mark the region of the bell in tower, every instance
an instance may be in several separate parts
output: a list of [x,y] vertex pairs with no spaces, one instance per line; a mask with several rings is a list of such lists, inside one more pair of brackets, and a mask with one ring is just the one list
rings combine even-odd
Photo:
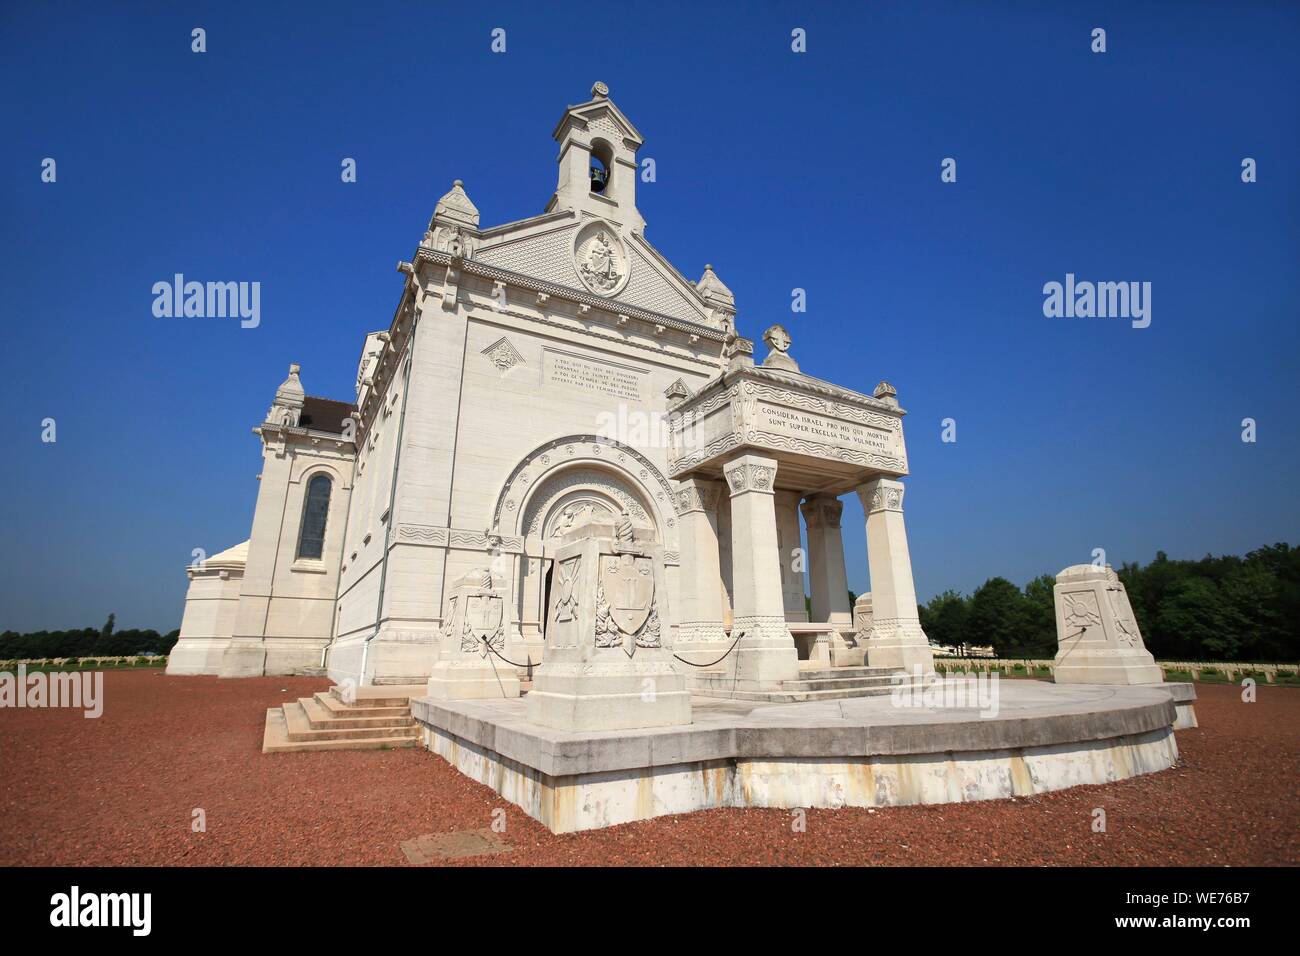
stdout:
[[554,136],[560,145],[558,185],[546,211],[569,210],[588,213],[618,225],[621,231],[640,232],[644,230],[644,222],[636,208],[635,199],[638,165],[636,155],[643,142],[641,135],[609,97],[608,87],[601,81],[592,86],[590,101],[568,108],[555,129]]

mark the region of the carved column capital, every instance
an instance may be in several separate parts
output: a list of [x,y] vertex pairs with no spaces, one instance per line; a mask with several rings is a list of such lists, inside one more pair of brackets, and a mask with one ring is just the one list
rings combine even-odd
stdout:
[[680,480],[674,494],[674,504],[679,517],[694,512],[703,512],[716,515],[721,493],[721,484],[713,480],[691,477]]
[[844,504],[836,498],[828,496],[817,495],[804,500],[799,507],[809,528],[822,527],[838,530],[841,526],[841,518]]
[[902,512],[905,486],[895,479],[878,478],[867,482],[856,489],[866,514],[882,511]]
[[754,455],[742,455],[724,465],[723,469],[732,497],[747,493],[773,494],[777,463],[775,459]]

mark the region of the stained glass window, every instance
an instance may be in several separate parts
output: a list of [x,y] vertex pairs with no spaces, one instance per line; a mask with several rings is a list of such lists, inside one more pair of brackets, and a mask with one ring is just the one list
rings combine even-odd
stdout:
[[309,482],[305,500],[297,554],[298,558],[321,559],[323,552],[323,544],[332,485],[330,478],[325,475],[316,475]]

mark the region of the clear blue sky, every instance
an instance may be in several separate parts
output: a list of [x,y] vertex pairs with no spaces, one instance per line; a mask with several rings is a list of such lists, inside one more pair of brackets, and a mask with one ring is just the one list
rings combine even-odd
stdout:
[[[691,278],[709,261],[736,294],[745,335],[784,321],[804,371],[867,391],[887,378],[909,412],[908,530],[920,597],[1004,575],[1019,584],[1106,550],[1110,562],[1243,551],[1281,539],[1300,544],[1297,468],[1298,348],[1300,6],[1280,3],[959,3],[745,4],[743,13],[714,4],[189,3],[117,4],[10,3],[0,6],[0,215],[4,466],[0,471],[0,630],[96,626],[113,610],[121,627],[177,627],[191,549],[219,550],[247,537],[261,453],[252,433],[291,361],[301,362],[308,393],[350,399],[362,333],[388,325],[401,287],[393,264],[411,255],[438,197],[460,177],[488,225],[538,214],[555,186],[553,123],[600,78],[643,134],[659,180],[638,190],[648,238]],[[150,287],[179,271],[190,278],[262,282],[262,325],[247,331],[231,320],[154,318]],[[1152,323],[1043,317],[1041,286],[1070,272],[1084,279],[1152,282]],[[851,587],[867,586],[860,507],[852,500],[845,511]],[[808,289],[808,313],[790,314],[791,288]],[[341,158],[357,158],[359,182],[340,183]],[[958,183],[939,182],[942,158],[958,160]],[[208,53],[190,53],[192,27],[207,29]],[[1242,157],[1258,160],[1258,183],[1240,182]],[[1090,53],[1090,29],[1106,28],[1108,52]],[[790,52],[792,28],[807,29],[808,53]],[[40,182],[42,158],[57,159],[57,184]],[[507,53],[489,51],[492,28],[507,30]],[[939,441],[943,418],[957,419],[957,443]],[[1258,420],[1258,443],[1239,440],[1246,416]],[[57,419],[57,443],[40,442],[44,417]]]

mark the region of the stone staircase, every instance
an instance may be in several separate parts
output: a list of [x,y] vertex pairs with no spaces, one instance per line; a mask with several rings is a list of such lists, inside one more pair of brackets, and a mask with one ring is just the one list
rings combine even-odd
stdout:
[[355,689],[353,702],[345,701],[342,688],[334,686],[328,690],[267,710],[262,753],[335,750],[415,748],[418,744],[418,727],[410,711],[409,697],[425,695],[425,685],[407,686],[369,686]]
[[[786,703],[889,695],[899,685],[894,676],[898,672],[890,668],[863,666],[840,666],[836,667],[810,666],[804,664],[798,678],[781,682],[779,689],[768,691],[744,691],[732,689],[733,680],[723,671],[706,671],[699,674],[691,693],[709,697],[723,697],[731,699]],[[909,676],[905,683],[910,687],[915,681]]]

